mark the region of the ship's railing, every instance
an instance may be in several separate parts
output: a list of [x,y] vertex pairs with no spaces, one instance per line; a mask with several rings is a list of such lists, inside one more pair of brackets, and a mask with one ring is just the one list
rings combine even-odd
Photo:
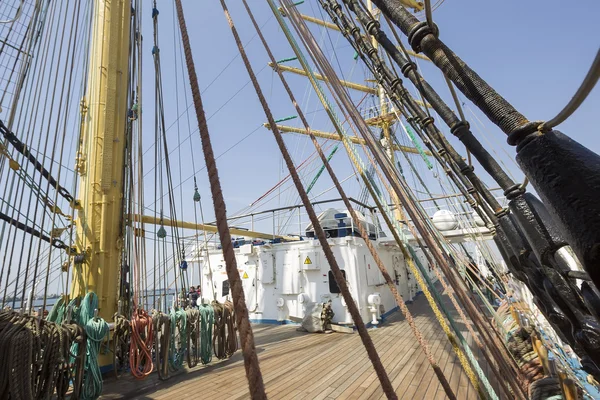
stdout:
[[[309,223],[307,214],[302,204],[294,205],[276,208],[228,217],[230,228],[235,228],[241,230],[271,232],[274,240],[279,237],[283,236],[289,239],[300,238],[306,236],[306,228]],[[349,198],[350,202],[365,215],[365,220],[369,234],[376,237],[381,236],[381,229],[374,229],[370,224],[376,227],[379,226],[376,207],[370,206],[359,201],[353,198]],[[312,205],[318,207],[326,204],[330,204],[332,208],[345,209],[341,198],[324,200],[311,202]],[[217,248],[219,245],[218,237],[214,234],[208,234],[210,239],[210,247]],[[350,233],[354,232],[355,225],[352,219],[348,214],[347,218],[350,223],[348,229]],[[207,225],[215,225],[214,221],[207,223]]]
[[[272,235],[272,240],[279,240],[283,237],[289,240],[298,240],[307,236],[307,228],[310,222],[302,204],[275,208],[243,214],[228,217],[229,227],[244,231],[260,231]],[[365,217],[366,227],[369,234],[374,240],[387,235],[379,220],[376,207],[365,204],[353,198],[349,198],[350,202],[354,204],[355,208],[363,213]],[[424,209],[431,217],[438,208],[431,203],[436,200],[442,209],[460,210],[461,206],[468,207],[459,199],[461,194],[451,194],[432,198],[419,199]],[[476,226],[471,210],[465,208],[465,212],[453,212],[462,228],[469,229]],[[311,202],[315,207],[326,205],[331,205],[319,211],[323,211],[328,208],[336,208],[342,210],[346,208],[339,198]],[[204,233],[207,235],[208,247],[215,250],[220,244],[217,234],[212,233]],[[347,227],[348,235],[356,235],[354,222],[349,215],[344,219],[348,222]],[[242,244],[248,240],[242,234],[238,234],[234,241],[238,241]],[[336,231],[338,226],[326,228],[325,230]],[[506,199],[502,196],[495,197],[502,203]],[[215,225],[215,221],[207,223],[207,225]],[[490,190],[500,190],[498,187]],[[443,200],[443,204],[439,204],[440,200]],[[394,208],[393,203],[388,206]],[[202,247],[207,247],[204,243]]]

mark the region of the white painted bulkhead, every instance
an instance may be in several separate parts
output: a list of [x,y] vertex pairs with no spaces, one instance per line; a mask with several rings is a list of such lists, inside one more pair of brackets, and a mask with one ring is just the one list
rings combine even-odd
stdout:
[[[304,305],[309,302],[324,302],[331,300],[334,313],[333,322],[353,324],[352,320],[333,278],[318,240],[309,238],[302,241],[260,245],[244,244],[235,249],[239,273],[242,279],[246,302],[252,321],[259,322],[289,321],[291,317],[302,318],[304,314]],[[372,316],[368,302],[369,295],[379,292],[381,299],[379,315],[387,313],[397,306],[393,297],[362,238],[351,236],[328,239],[340,268],[345,271],[347,281],[351,294],[359,309],[364,323],[371,322]],[[222,303],[228,296],[228,282],[222,250],[214,249],[209,251],[208,259],[204,256],[190,263],[190,267],[202,271],[202,297],[209,302],[215,298]],[[398,291],[407,302],[411,301],[419,290],[398,246],[386,240],[372,240]],[[434,281],[436,277],[424,261],[424,266]],[[423,258],[418,249],[418,258]]]

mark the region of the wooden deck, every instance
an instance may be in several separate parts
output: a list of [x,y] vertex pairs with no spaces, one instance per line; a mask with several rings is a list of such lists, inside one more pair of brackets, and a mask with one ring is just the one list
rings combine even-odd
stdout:
[[[297,332],[294,325],[255,325],[254,330],[257,349],[266,390],[270,399],[379,399],[384,397],[378,380],[357,333],[310,334]],[[136,381],[130,377],[105,382],[103,399],[127,398],[132,399],[177,399],[190,398],[213,399],[241,399],[250,398],[241,354],[239,350],[231,359],[183,371],[163,382],[158,381],[156,373],[144,381]],[[445,394],[402,315],[398,312],[391,315],[381,327],[369,331],[398,396],[404,399],[445,399]],[[419,296],[409,307],[419,327],[428,341],[435,356],[459,399],[476,399],[477,395],[462,369],[452,349],[423,296]],[[480,361],[492,380],[485,361]]]

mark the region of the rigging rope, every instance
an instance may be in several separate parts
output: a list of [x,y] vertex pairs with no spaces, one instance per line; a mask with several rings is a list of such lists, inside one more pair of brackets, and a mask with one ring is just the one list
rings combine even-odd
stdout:
[[397,398],[390,380],[384,368],[354,300],[351,295],[346,281],[334,256],[323,229],[312,205],[300,180],[285,144],[272,115],[243,47],[224,0],[220,1],[245,66],[254,86],[257,95],[269,122],[281,153],[304,205],[323,250],[332,272],[359,332],[362,341],[380,381],[384,392],[388,398],[393,399]]
[[236,320],[239,331],[241,344],[251,397],[255,399],[265,399],[266,397],[263,380],[254,343],[254,339],[245,302],[241,280],[237,268],[237,264],[228,227],[226,208],[222,192],[218,173],[204,111],[187,30],[181,0],[175,0],[188,72],[205,159],[208,172],[219,234],[234,303]]
[[154,349],[156,368],[160,380],[165,380],[169,378],[169,360],[171,328],[171,321],[169,315],[163,313],[157,310],[152,316],[153,330],[155,336],[154,341]]
[[[358,217],[337,178],[329,162],[330,157],[326,159],[321,148],[313,134],[311,139],[323,162],[324,166],[328,171],[353,219],[354,223],[358,228],[361,236],[365,242],[378,267],[383,275],[397,303],[408,322],[412,331],[415,336],[440,382],[448,398],[455,399],[456,397],[450,386],[446,377],[439,367],[430,350],[428,343],[423,337],[421,332],[416,325],[413,317],[402,298],[399,294],[392,279],[374,247],[364,226]],[[306,129],[310,133],[310,127],[289,86],[281,71],[276,69],[277,73]],[[272,62],[274,62],[274,57],[262,34],[246,1],[247,0],[243,0],[244,5],[263,44]]]
[[[397,195],[402,199],[412,219],[415,224],[423,234],[427,242],[429,248],[435,250],[436,261],[441,265],[445,271],[449,271],[447,266],[440,253],[439,254],[432,239],[437,235],[431,236],[427,236],[425,229],[419,218],[425,218],[427,221],[427,216],[416,216],[417,211],[411,203],[407,203],[408,191],[397,178],[386,161],[385,155],[383,155],[381,151],[376,145],[372,137],[367,133],[368,129],[359,117],[355,115],[354,120],[360,128],[361,135],[366,139],[377,160],[384,168],[385,174],[392,184]],[[309,33],[306,35],[307,41],[304,41],[320,59],[321,67],[326,69],[329,81],[335,81],[335,75],[326,59],[325,60],[320,51],[313,42],[310,42],[312,37]],[[348,110],[353,110],[352,106],[343,89],[339,87],[334,87],[335,92],[340,96],[339,99]],[[307,32],[307,28],[297,15],[295,10],[291,8],[288,13],[293,21],[295,21],[303,32]],[[473,318],[479,317],[475,313]],[[477,386],[476,380],[473,385]]]
[[554,118],[540,125],[539,130],[543,132],[549,131],[569,118],[579,107],[585,100],[600,78],[600,50],[598,50],[595,58],[584,80],[571,100]]
[[36,170],[45,178],[52,187],[56,189],[58,193],[70,203],[72,203],[74,199],[67,189],[60,185],[54,177],[50,173],[31,153],[25,144],[17,138],[15,134],[8,129],[2,120],[0,120],[0,132],[9,143],[26,158],[29,162],[33,164]]
[[134,314],[130,324],[131,328],[131,337],[129,355],[129,361],[132,375],[138,379],[143,379],[152,373],[154,367],[152,361],[152,347],[154,339],[154,326],[152,317],[144,310],[138,309]]
[[[390,212],[386,202],[382,200],[378,202],[378,196],[375,190],[371,188],[371,194],[381,210],[384,217],[394,235],[397,242],[402,250],[405,240],[401,241],[398,233],[403,236],[403,232],[396,222],[394,226],[391,221],[395,221],[392,217],[387,218],[387,214],[383,213],[382,206],[386,208],[388,213]],[[315,86],[319,88],[318,93],[325,105],[329,105],[325,98],[319,85],[312,75],[311,71],[294,41],[285,24],[282,19],[278,18],[282,27],[300,60],[302,60],[304,66]],[[442,327],[453,344],[453,347],[458,356],[466,372],[470,371],[470,367],[456,342],[453,338],[445,321],[439,311],[436,316]],[[343,141],[347,146],[349,156],[360,172],[365,168],[359,165],[359,158],[352,144],[347,140],[345,135],[340,135]],[[416,256],[405,253],[405,258],[413,273],[417,280],[421,279],[420,275],[415,268],[411,258]],[[422,280],[420,284],[427,298],[435,313],[437,308],[430,294],[428,296],[429,291]],[[477,381],[471,370],[470,379],[476,388],[477,386]],[[372,187],[369,180],[365,179],[366,188]],[[334,124],[339,124],[333,113],[332,115]],[[422,271],[423,275],[427,278],[426,272]],[[340,127],[337,131],[341,132]],[[330,110],[333,107],[329,106]],[[418,257],[416,260],[419,263]]]
[[33,237],[37,237],[42,240],[50,244],[54,247],[58,249],[70,249],[70,247],[57,237],[50,237],[37,230],[22,223],[17,220],[12,218],[5,214],[0,212],[0,219],[21,230],[32,235]]
[[171,324],[170,346],[169,363],[172,370],[176,371],[182,368],[185,359],[185,355],[187,344],[187,316],[185,310],[181,308],[171,308],[169,315]]
[[193,368],[198,364],[200,357],[201,325],[199,308],[194,307],[186,309],[187,333],[186,331],[187,343],[187,360],[188,368]]
[[199,307],[200,316],[201,320],[200,325],[200,356],[203,364],[207,364],[211,362],[213,353],[212,342],[214,322],[214,311],[213,306],[201,304]]
[[[456,291],[463,303],[468,309],[472,319],[476,322],[479,321],[476,325],[484,338],[489,341],[488,346],[494,351],[498,351],[502,352],[502,348],[497,339],[492,336],[482,328],[484,325],[478,312],[468,297],[466,297],[459,287],[447,265],[443,259],[442,254],[437,252],[438,250],[432,239],[440,234],[428,224],[424,226],[418,221],[422,221],[414,218],[424,218],[423,220],[429,222],[426,215],[421,215],[418,217],[412,213],[419,211],[418,209],[414,209],[410,206],[409,214],[411,215],[413,222],[424,236],[429,248],[437,251],[433,252],[436,260],[445,272]],[[409,191],[404,187],[401,181],[397,181],[392,172],[387,167],[383,170],[389,179],[397,194],[403,194],[399,197],[409,196]],[[369,50],[372,48],[369,42],[364,41],[358,34],[358,31],[354,30],[353,33],[357,41],[359,40],[363,42],[363,46],[367,49],[366,53],[375,61],[376,61],[378,66],[376,71],[372,71],[375,73],[380,71],[380,61],[375,53]],[[376,147],[370,143],[369,147],[376,150],[374,154],[380,163],[386,159],[381,155]],[[362,130],[361,133],[369,141],[373,141]],[[432,230],[433,236],[428,236],[430,233],[425,233],[424,229],[428,230]],[[506,370],[509,374],[512,370],[510,366],[507,366]],[[401,88],[400,80],[396,79],[396,88],[398,88],[398,82]],[[511,382],[516,391],[519,391],[518,386],[514,386],[512,379]],[[340,88],[337,92],[344,93]],[[417,106],[413,106],[414,109],[419,110]],[[325,60],[323,60],[324,66],[327,65]],[[345,23],[352,23],[346,19]],[[336,10],[339,11],[339,6],[337,6]],[[345,18],[342,13],[340,17]],[[449,147],[444,143],[445,148]],[[406,98],[406,93],[402,96]],[[356,120],[360,124],[361,120]],[[460,158],[457,160],[463,162]],[[402,104],[398,106],[402,108]],[[488,355],[484,350],[484,354]],[[503,359],[500,355],[499,359]]]
[[237,350],[238,346],[237,342],[235,324],[233,312],[233,305],[229,300],[222,304],[217,301],[213,301],[212,305],[214,312],[214,330],[212,342],[215,356],[219,359],[225,359],[231,357]]

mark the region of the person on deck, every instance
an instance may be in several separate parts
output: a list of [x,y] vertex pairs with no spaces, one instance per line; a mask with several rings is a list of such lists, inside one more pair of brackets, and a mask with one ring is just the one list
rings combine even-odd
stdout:
[[191,286],[188,295],[191,308],[192,307],[197,307],[197,301],[199,296],[197,290],[196,292],[195,287]]
[[202,303],[202,297],[201,286],[199,285],[196,287],[197,299],[196,304],[198,308]]

